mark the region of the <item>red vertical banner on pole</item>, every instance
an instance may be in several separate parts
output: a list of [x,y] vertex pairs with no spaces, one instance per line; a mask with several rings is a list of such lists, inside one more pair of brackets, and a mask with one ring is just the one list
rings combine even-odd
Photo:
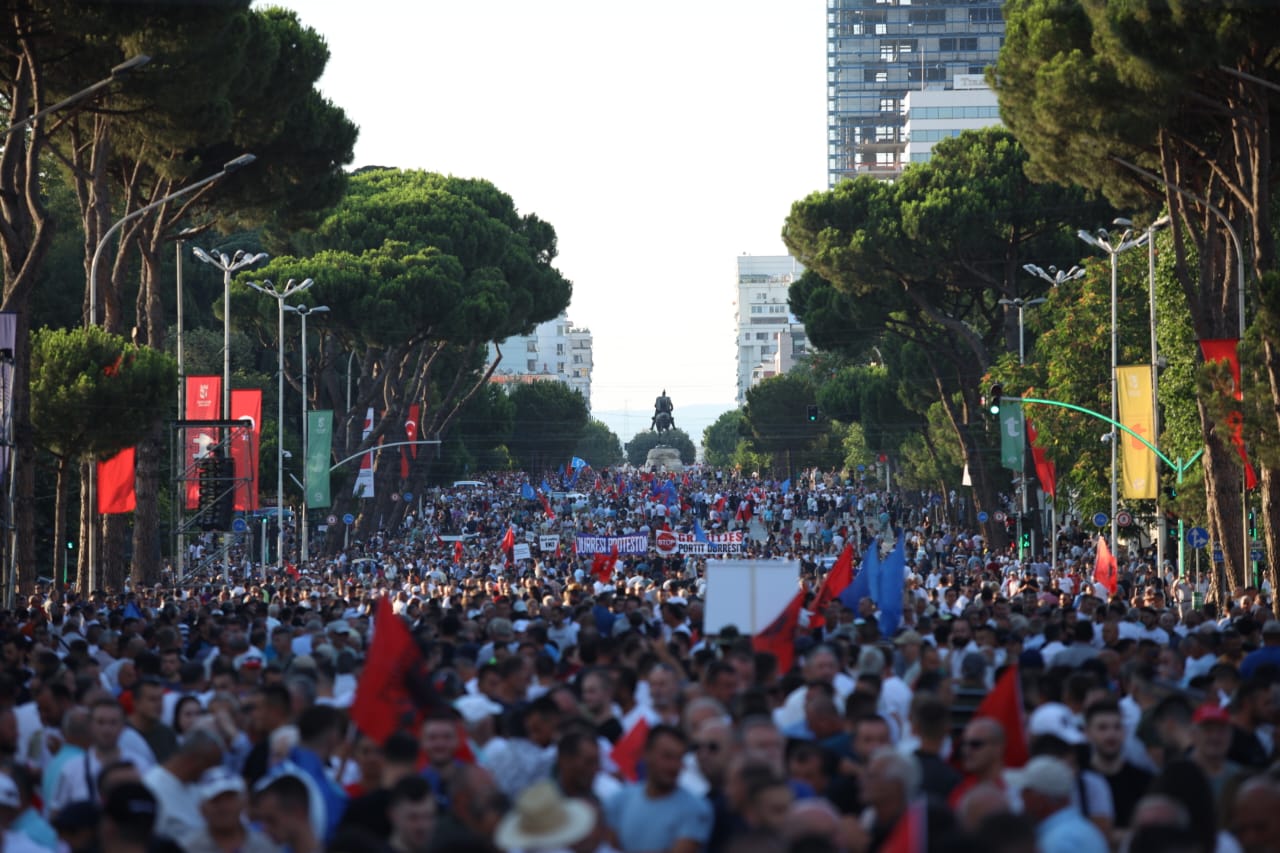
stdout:
[[[220,416],[222,389],[221,376],[191,376],[186,379],[186,395],[184,420],[217,420]],[[183,455],[187,470],[191,471],[196,461],[208,453],[210,447],[218,442],[218,431],[210,429],[189,429],[183,431],[185,444]],[[198,507],[199,490],[198,481],[192,472],[186,483],[186,509],[192,510]]]
[[[1238,339],[1205,339],[1200,341],[1203,356],[1206,362],[1226,361],[1231,372],[1233,384],[1231,392],[1236,401],[1243,401],[1240,365],[1238,357]],[[1257,486],[1256,473],[1248,458],[1246,447],[1243,436],[1243,414],[1237,409],[1229,414],[1230,440],[1241,459],[1244,470],[1245,488],[1251,490]]]
[[106,461],[97,462],[98,485],[97,492],[97,503],[98,513],[102,515],[132,512],[136,508],[135,448],[127,448]]
[[235,464],[235,475],[237,479],[234,508],[239,511],[251,512],[259,509],[258,490],[260,427],[262,416],[262,391],[258,389],[238,389],[231,392],[231,419],[245,422],[248,430],[238,430],[232,439],[231,454]]
[[[420,405],[415,403],[410,405],[405,425],[406,440],[411,442],[417,440],[420,414]],[[410,460],[417,458],[417,445],[401,446],[401,463],[400,474],[401,480],[407,480],[410,473]]]

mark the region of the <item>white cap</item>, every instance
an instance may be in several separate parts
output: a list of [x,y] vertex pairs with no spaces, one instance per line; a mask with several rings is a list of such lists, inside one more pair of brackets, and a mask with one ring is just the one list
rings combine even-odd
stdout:
[[468,724],[474,724],[488,717],[494,716],[502,713],[503,707],[482,694],[469,694],[454,700],[454,707]]
[[232,792],[245,793],[246,785],[243,777],[224,768],[214,768],[203,775],[199,781],[197,791],[200,800],[204,801],[212,799],[224,793]]
[[1059,799],[1071,797],[1075,787],[1074,772],[1061,760],[1051,756],[1036,756],[1022,770],[1009,771],[1015,786],[1024,791],[1030,790]]
[[1067,705],[1060,703],[1051,702],[1040,706],[1032,713],[1028,722],[1028,731],[1032,737],[1046,734],[1055,736],[1072,745],[1077,745],[1085,742],[1085,737],[1075,716]]

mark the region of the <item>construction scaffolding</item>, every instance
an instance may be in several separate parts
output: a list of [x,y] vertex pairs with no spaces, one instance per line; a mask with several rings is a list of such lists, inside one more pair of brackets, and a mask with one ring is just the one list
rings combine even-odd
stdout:
[[184,576],[187,533],[193,529],[228,534],[232,531],[234,511],[254,508],[256,504],[252,491],[257,465],[253,436],[254,426],[249,420],[179,420],[172,423],[172,436],[175,478],[173,482],[175,499],[171,502],[172,528],[175,534],[175,570],[178,580]]

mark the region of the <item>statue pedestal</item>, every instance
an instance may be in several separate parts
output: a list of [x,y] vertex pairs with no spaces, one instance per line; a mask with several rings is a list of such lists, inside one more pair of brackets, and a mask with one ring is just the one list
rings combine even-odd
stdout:
[[644,466],[646,470],[653,471],[682,472],[683,466],[678,449],[664,445],[657,445],[648,452]]

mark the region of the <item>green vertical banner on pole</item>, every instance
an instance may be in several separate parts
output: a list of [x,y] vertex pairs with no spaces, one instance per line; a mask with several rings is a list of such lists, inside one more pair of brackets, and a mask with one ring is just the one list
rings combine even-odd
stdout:
[[330,485],[330,464],[332,436],[332,410],[308,411],[308,454],[305,465],[305,500],[307,508],[324,508],[331,506]]
[[1004,467],[1020,473],[1024,470],[1025,460],[1025,422],[1023,416],[1021,402],[1011,402],[1006,400],[1001,404],[999,413],[1001,444],[1001,462]]

